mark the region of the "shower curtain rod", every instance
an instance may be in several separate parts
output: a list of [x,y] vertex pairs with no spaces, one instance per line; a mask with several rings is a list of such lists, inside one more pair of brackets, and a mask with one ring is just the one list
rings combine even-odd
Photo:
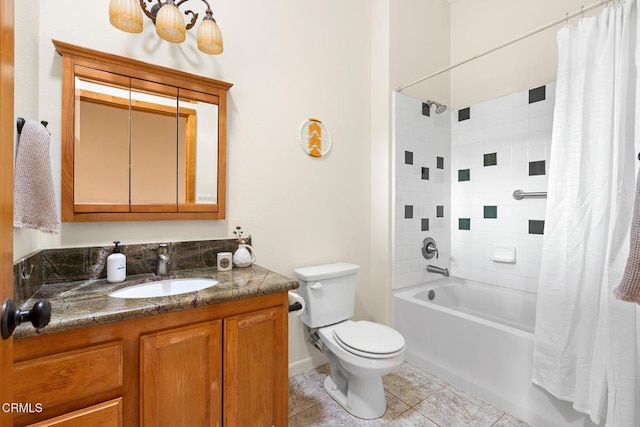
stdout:
[[564,17],[529,32],[521,35],[503,44],[467,59],[442,69],[396,89],[398,92],[434,77],[472,61],[485,56],[498,50],[543,31],[553,27],[564,22],[568,22],[568,20],[585,13],[598,7],[604,6],[613,0],[601,0],[588,6],[582,6],[581,9],[570,14],[568,12]]

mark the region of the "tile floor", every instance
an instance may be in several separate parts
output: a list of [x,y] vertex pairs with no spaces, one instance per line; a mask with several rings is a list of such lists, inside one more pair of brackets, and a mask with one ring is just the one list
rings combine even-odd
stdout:
[[365,420],[352,416],[326,394],[323,387],[324,377],[329,374],[329,365],[324,365],[293,377],[289,378],[289,427],[303,427],[320,426],[335,427],[342,426],[355,427],[359,426],[428,427],[446,426],[459,427],[473,426],[502,427],[528,427],[526,423],[512,416],[484,401],[404,361],[401,366],[383,379],[387,404],[387,410],[383,417],[375,420]]

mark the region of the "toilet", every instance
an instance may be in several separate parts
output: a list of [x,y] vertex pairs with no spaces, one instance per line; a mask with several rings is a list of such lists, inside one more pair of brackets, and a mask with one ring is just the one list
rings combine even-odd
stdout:
[[330,375],[324,380],[324,387],[328,394],[350,413],[360,418],[367,419],[379,418],[386,412],[386,405],[382,377],[390,372],[404,361],[405,341],[401,334],[388,326],[368,321],[355,321],[349,320],[354,312],[358,265],[346,263],[329,264],[300,268],[294,270],[300,284],[299,293],[305,302],[306,308],[300,317],[303,323],[310,328],[315,328],[322,344],[322,350],[330,362]]

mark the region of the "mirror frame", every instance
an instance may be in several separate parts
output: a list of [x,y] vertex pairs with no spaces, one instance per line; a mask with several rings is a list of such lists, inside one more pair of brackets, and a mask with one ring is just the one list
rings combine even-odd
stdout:
[[[233,84],[120,56],[81,47],[58,41],[52,40],[56,50],[62,57],[62,133],[61,137],[62,153],[62,187],[61,196],[62,222],[154,220],[178,220],[225,219],[226,185],[226,111],[227,93]],[[74,201],[74,150],[75,84],[76,66],[93,69],[98,71],[175,87],[189,92],[203,94],[203,98],[218,97],[218,123],[217,204],[176,203],[176,210],[167,213],[167,204],[145,205],[145,209],[133,211],[129,208],[126,212],[104,204],[88,205],[76,205]]]

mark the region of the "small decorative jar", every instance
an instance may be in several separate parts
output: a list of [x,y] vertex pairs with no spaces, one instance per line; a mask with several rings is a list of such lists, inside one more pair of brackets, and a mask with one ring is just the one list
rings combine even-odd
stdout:
[[217,255],[217,270],[220,271],[230,271],[232,268],[232,253],[230,252],[219,252]]
[[253,249],[250,245],[246,244],[242,241],[239,245],[233,256],[233,265],[236,267],[248,267],[253,264],[256,260],[255,254]]

